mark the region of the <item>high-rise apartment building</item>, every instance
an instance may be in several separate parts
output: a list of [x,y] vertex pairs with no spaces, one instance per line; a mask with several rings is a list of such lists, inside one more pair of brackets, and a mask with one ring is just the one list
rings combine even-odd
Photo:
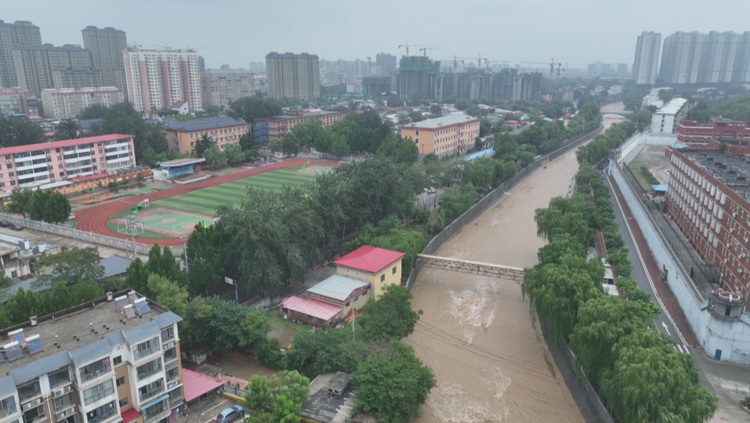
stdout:
[[201,85],[204,105],[212,104],[213,105],[228,104],[240,98],[254,95],[254,74],[248,71],[242,70],[208,70],[201,73]]
[[30,319],[27,323],[6,329],[8,340],[3,349],[5,357],[0,364],[0,414],[3,422],[112,423],[167,423],[185,417],[185,399],[177,323],[183,319],[132,291],[109,296],[55,315]]
[[439,73],[440,67],[440,62],[431,60],[430,58],[423,56],[405,56],[400,59],[399,67],[393,78],[393,84],[398,95],[401,99],[405,100],[417,93],[422,99],[430,99],[434,97],[433,90],[434,81]]
[[69,88],[76,89],[81,89],[87,87],[93,87],[102,86],[101,76],[102,76],[98,69],[82,67],[78,68],[65,68],[60,67],[52,69],[53,89],[65,89]]
[[655,83],[657,75],[659,54],[661,46],[661,34],[653,32],[644,32],[637,38],[635,57],[632,71],[635,85],[651,85]]
[[91,52],[78,46],[68,45],[57,47],[47,44],[42,45],[16,45],[13,49],[13,57],[19,86],[29,90],[40,96],[42,91],[47,88],[69,88],[65,85],[54,85],[53,70],[77,69],[83,72],[91,72],[93,65]]
[[513,86],[513,101],[540,101],[541,97],[541,79],[543,74],[536,72],[534,73],[524,73],[518,74],[515,78]]
[[318,56],[305,53],[298,54],[288,53],[280,54],[274,51],[266,56],[266,63],[268,83],[268,96],[275,99],[292,98],[311,102],[320,97],[320,73],[319,68],[320,62]]
[[78,90],[72,88],[58,89],[47,89],[43,90],[41,98],[45,115],[48,118],[73,118],[83,110],[92,105],[96,104],[108,107],[125,101],[122,91],[116,87],[112,86],[110,87],[88,87]]
[[20,88],[0,88],[0,115],[5,115],[24,114],[28,116],[36,116],[40,113],[38,111],[37,98],[34,94],[27,90]]
[[198,111],[202,110],[201,84],[199,66],[199,56],[195,50],[168,49],[154,50],[135,47],[127,47],[124,51],[124,58],[126,73],[128,99],[137,111],[156,111],[167,108],[180,101],[187,101],[190,110]]
[[20,85],[16,73],[13,57],[13,47],[16,45],[42,45],[40,28],[27,21],[17,21],[14,23],[6,23],[0,19],[0,87],[16,87]]
[[266,72],[266,67],[265,63],[261,62],[251,62],[250,61],[248,70],[253,73],[257,75],[258,74],[265,74]]
[[94,26],[89,26],[82,30],[84,48],[91,50],[93,62],[93,67],[98,69],[101,74],[101,85],[106,86],[114,86],[123,91],[127,89],[126,84],[123,51],[127,46],[126,32],[110,27],[100,29]]
[[205,60],[202,55],[198,57],[199,68],[199,72],[203,72],[206,70],[205,61]]
[[683,32],[678,32],[665,38],[659,75],[662,82],[671,84],[722,83],[745,83],[750,82],[750,30],[742,34],[731,32],[717,32],[713,31],[706,34],[694,31],[689,33]]
[[397,57],[394,55],[384,53],[380,53],[376,55],[375,64],[379,67],[380,75],[383,76],[390,76],[392,72],[395,72],[397,68]]

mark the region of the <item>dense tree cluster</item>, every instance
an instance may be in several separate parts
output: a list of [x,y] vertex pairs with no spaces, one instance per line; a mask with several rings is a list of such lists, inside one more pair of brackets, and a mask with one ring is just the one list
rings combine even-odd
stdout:
[[620,147],[624,141],[630,137],[635,131],[635,123],[628,121],[613,124],[604,134],[595,136],[592,141],[585,145],[578,148],[576,154],[579,163],[587,162],[588,163],[596,163],[607,157],[612,149]]
[[67,197],[63,194],[56,191],[39,189],[34,191],[28,190],[22,190],[17,188],[12,191],[10,198],[11,203],[8,206],[8,212],[22,215],[33,220],[42,221],[52,223],[59,223],[67,221],[71,211],[71,206]]
[[0,113],[0,147],[10,147],[41,143],[45,141],[44,131],[41,126],[25,117],[20,117],[6,116]]
[[[567,339],[576,354],[576,361],[596,385],[608,409],[622,422],[666,421],[702,423],[712,416],[718,401],[708,390],[700,386],[699,375],[691,356],[675,352],[669,338],[660,334],[650,326],[660,309],[650,301],[648,294],[638,290],[635,281],[627,278],[631,266],[617,230],[607,188],[587,161],[583,160],[576,178],[577,194],[571,198],[554,198],[547,209],[536,210],[538,232],[550,242],[539,250],[539,264],[526,270],[522,290],[544,325],[551,329],[556,339]],[[586,261],[586,249],[593,244],[593,229],[602,230],[607,237],[608,259],[620,277],[616,283],[627,296],[627,302],[603,293],[601,286],[605,270],[599,260]],[[621,127],[608,130],[618,133]],[[593,202],[589,197],[593,190]]]
[[701,124],[705,124],[709,123],[711,117],[715,117],[720,116],[731,119],[750,123],[750,97],[742,97],[733,100],[709,103],[704,101],[698,102],[698,104],[689,111],[687,119],[694,120]]

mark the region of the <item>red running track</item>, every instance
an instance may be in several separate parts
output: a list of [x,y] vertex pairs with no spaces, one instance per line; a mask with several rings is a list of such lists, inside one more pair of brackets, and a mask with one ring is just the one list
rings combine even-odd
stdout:
[[[75,211],[78,224],[76,229],[122,239],[128,239],[124,235],[111,231],[107,226],[107,222],[113,215],[130,208],[147,198],[152,202],[184,194],[198,190],[277,170],[303,166],[303,164],[315,160],[306,158],[298,158],[266,166],[247,170],[183,186],[176,187],[142,196],[121,199],[112,202]],[[139,243],[150,245],[155,243],[164,246],[182,246],[180,238],[157,238],[138,238]],[[336,166],[339,162],[315,161],[314,165]]]

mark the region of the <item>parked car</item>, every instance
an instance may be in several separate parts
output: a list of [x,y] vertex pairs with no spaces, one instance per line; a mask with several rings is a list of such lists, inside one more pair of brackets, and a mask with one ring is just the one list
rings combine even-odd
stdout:
[[429,187],[427,190],[427,192],[433,194],[431,193],[436,193],[437,191],[438,190],[434,187]]
[[21,225],[11,224],[9,226],[10,229],[18,231],[20,231],[24,228]]
[[225,409],[216,417],[216,423],[229,423],[244,415],[244,410],[242,406],[236,405]]
[[9,227],[12,225],[9,222],[5,221],[0,221],[0,227]]

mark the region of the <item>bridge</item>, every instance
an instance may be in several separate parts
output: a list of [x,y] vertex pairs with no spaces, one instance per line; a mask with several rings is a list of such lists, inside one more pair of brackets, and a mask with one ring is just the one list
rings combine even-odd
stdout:
[[419,254],[417,257],[417,263],[430,267],[439,269],[459,272],[473,274],[481,276],[489,276],[514,280],[522,280],[524,275],[524,269],[520,268],[493,264],[477,262],[459,259]]

